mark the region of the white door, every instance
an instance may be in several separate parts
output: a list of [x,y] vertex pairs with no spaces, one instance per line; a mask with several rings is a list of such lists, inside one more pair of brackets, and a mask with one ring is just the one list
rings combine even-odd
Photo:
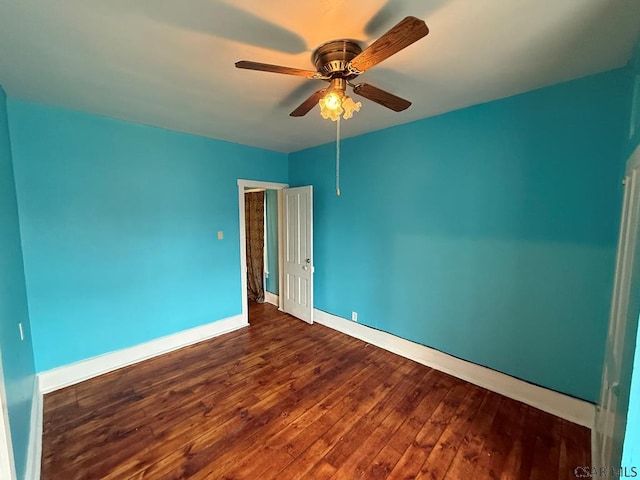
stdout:
[[283,307],[284,311],[309,323],[313,323],[313,249],[312,186],[299,187],[284,189],[284,244]]
[[624,197],[617,256],[609,327],[606,348],[601,390],[595,425],[596,445],[596,458],[593,459],[596,466],[607,466],[613,464],[613,436],[617,413],[618,394],[625,333],[632,285],[638,282],[640,256],[637,251],[640,237],[640,172],[638,150],[629,160],[625,177]]

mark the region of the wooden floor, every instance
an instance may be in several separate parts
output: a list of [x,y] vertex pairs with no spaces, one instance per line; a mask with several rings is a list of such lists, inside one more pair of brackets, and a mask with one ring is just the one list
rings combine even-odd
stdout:
[[316,324],[309,326],[267,305],[252,305],[250,327],[45,395],[42,479],[257,479],[442,479],[574,479],[574,467],[590,465],[589,430],[431,369]]

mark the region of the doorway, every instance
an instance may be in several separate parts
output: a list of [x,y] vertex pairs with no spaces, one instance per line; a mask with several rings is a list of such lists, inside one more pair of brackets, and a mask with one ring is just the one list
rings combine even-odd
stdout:
[[[245,192],[245,245],[247,272],[247,295],[249,303],[269,303],[278,307],[279,280],[278,227],[278,191],[273,189],[251,188],[246,187]],[[249,308],[249,321],[252,322],[251,313],[253,308]]]
[[282,191],[289,185],[277,183],[246,180],[238,180],[239,195],[242,305],[242,315],[247,322],[251,324],[249,302],[255,302],[271,304],[281,308],[279,293],[281,289],[281,246],[279,241],[281,234],[282,225],[280,212]]
[[[242,316],[247,323],[251,323],[249,316],[249,297],[257,298],[277,306],[281,310],[309,323],[313,323],[313,202],[311,186],[290,188],[285,184],[247,180],[238,180],[239,197],[241,273]],[[273,208],[272,201],[270,211],[264,211],[264,221],[271,220],[272,224],[264,229],[267,233],[264,243],[269,250],[269,237],[273,248],[274,235],[277,231],[277,275],[274,271],[274,249],[270,248],[272,253],[266,260],[261,262],[260,243],[253,254],[256,259],[257,269],[253,266],[250,274],[247,254],[252,252],[253,246],[248,246],[247,235],[251,228],[247,226],[247,210],[246,199],[248,194],[257,193],[265,190],[267,199],[277,197],[277,208]],[[248,292],[249,283],[248,274],[252,275],[252,283],[260,283],[263,279],[266,286],[264,297]],[[258,200],[256,226],[258,241],[265,234],[261,232],[260,200]],[[273,225],[273,215],[277,215],[277,229]]]

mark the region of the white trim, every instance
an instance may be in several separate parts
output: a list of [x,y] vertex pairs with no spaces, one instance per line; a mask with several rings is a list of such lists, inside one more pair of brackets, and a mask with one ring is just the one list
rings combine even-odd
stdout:
[[265,292],[265,300],[266,302],[276,306],[277,307],[279,307],[279,296],[270,292],[266,291]]
[[[242,303],[242,317],[244,322],[248,324],[248,307],[247,284],[246,245],[245,205],[245,188],[262,188],[272,190],[281,190],[288,187],[289,184],[248,180],[244,179],[237,179],[238,188],[239,208],[240,250],[241,293]],[[279,274],[281,279],[282,273],[281,269]],[[279,245],[281,242],[281,238],[279,238]],[[280,203],[280,194],[279,196],[279,205]],[[278,219],[280,223],[280,214]]]
[[248,324],[241,314],[190,329],[134,346],[105,354],[43,372],[38,374],[40,388],[40,392],[44,394],[132,364],[196,343],[248,326]]
[[[263,286],[266,292],[267,279],[269,276],[269,272],[268,265],[269,261],[268,248],[269,248],[268,243],[267,206],[267,199],[266,190],[260,190],[264,192],[263,201]],[[245,189],[245,196],[247,192]]]
[[[284,288],[284,247],[283,243],[284,235],[284,189],[282,189],[277,191],[278,203],[278,270],[279,274],[278,276],[279,292],[282,292]],[[280,311],[284,311],[283,308],[284,297],[279,297],[278,305],[277,305]]]
[[[599,439],[599,436],[595,427],[595,418],[594,421],[594,428],[591,429],[591,465],[597,467],[599,463],[599,458],[601,454],[601,447]],[[596,410],[598,408],[596,405]]]
[[630,291],[633,282],[634,258],[638,253],[639,246],[637,241],[638,229],[638,173],[640,169],[640,145],[627,158],[624,178],[622,182],[625,186],[623,191],[614,277],[605,353],[601,377],[601,386],[592,434],[592,465],[598,467],[610,464],[613,445],[615,441],[616,423],[618,404],[614,389],[620,378],[621,360],[624,356],[624,346],[625,327]]
[[0,349],[0,479],[15,480],[17,479],[10,427],[10,423],[8,413],[8,407],[6,395],[6,388],[4,380],[4,376],[2,362],[2,353]]
[[42,448],[43,420],[43,395],[40,388],[37,375],[34,380],[34,385],[32,403],[30,428],[26,470],[25,477],[26,480],[36,480],[40,479]]
[[594,424],[595,406],[591,403],[568,396],[515,378],[488,368],[454,357],[439,351],[328,313],[315,308],[315,317],[316,322],[384,349],[492,391],[522,402],[572,422],[591,428]]
[[258,181],[243,179],[238,179],[237,182],[238,186],[243,188],[257,188],[273,190],[279,190],[284,188],[288,188],[288,184],[284,183],[268,182],[262,181]]

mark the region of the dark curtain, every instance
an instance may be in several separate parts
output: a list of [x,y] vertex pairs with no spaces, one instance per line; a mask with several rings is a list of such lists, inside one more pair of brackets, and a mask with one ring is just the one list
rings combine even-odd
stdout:
[[245,194],[246,247],[247,281],[248,298],[259,303],[263,303],[265,298],[264,282],[264,192],[253,192]]

